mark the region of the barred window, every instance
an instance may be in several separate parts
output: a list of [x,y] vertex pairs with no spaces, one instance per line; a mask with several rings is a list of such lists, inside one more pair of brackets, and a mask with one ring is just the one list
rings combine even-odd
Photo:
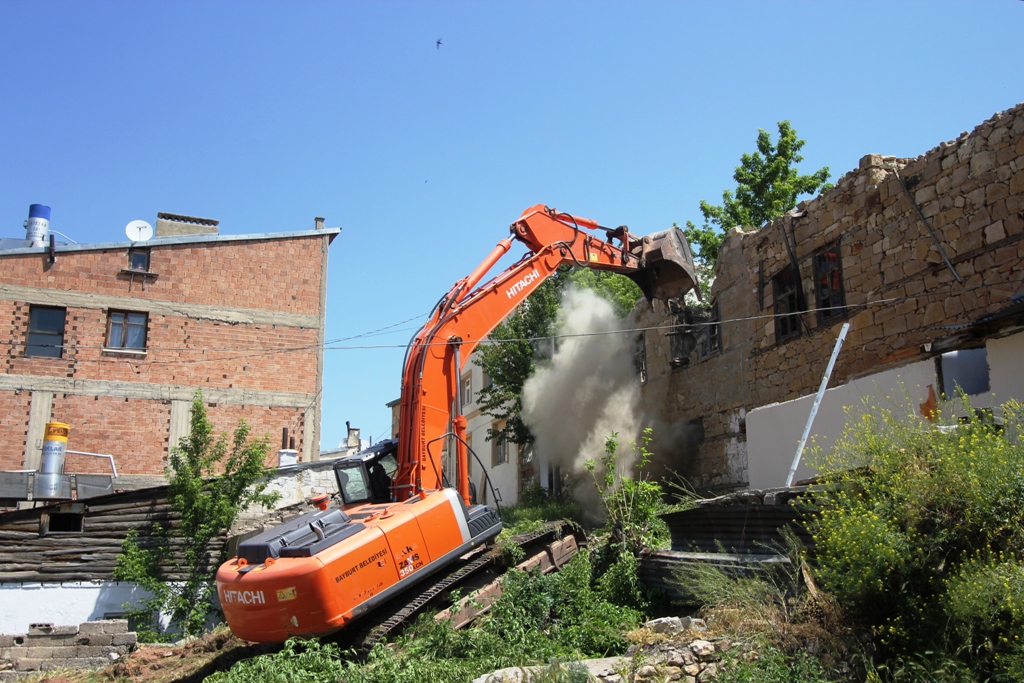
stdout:
[[839,244],[835,243],[829,247],[816,253],[814,258],[816,291],[816,307],[819,321],[823,322],[845,313],[846,309],[844,292],[842,280],[842,271]]
[[787,266],[773,278],[775,325],[776,342],[780,342],[800,335],[800,322],[799,315],[800,307],[799,284],[795,277],[795,273],[792,266]]

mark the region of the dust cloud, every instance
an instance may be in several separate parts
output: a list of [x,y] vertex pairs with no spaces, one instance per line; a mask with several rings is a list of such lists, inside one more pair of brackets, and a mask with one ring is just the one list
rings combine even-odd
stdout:
[[[686,425],[669,425],[656,419],[656,406],[645,407],[634,359],[635,333],[625,331],[632,327],[631,320],[619,320],[607,301],[589,290],[569,288],[564,292],[555,334],[561,337],[550,362],[541,366],[526,382],[522,391],[524,421],[536,438],[534,451],[581,485],[574,486],[574,495],[587,509],[596,511],[598,500],[585,469],[587,460],[599,461],[604,453],[606,437],[618,433],[619,474],[631,473],[637,457],[629,443],[639,439],[645,427],[653,427],[655,441],[652,445],[655,457],[649,472],[657,477],[679,466],[678,459],[689,450],[689,430]],[[647,397],[647,401],[663,401],[668,397]]]

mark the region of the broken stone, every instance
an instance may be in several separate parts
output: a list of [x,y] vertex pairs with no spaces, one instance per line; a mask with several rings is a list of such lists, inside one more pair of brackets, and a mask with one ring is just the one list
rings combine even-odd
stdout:
[[715,653],[715,646],[709,641],[701,639],[697,639],[690,643],[690,649],[696,656],[702,660],[707,660],[714,657]]
[[682,631],[687,627],[683,625],[682,620],[678,617],[665,617],[652,620],[644,625],[656,633],[674,635]]

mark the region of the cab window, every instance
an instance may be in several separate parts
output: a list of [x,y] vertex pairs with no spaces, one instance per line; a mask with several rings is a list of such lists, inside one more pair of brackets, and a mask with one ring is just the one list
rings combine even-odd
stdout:
[[340,491],[346,504],[370,500],[370,494],[365,471],[361,463],[354,463],[349,466],[338,468],[336,472]]

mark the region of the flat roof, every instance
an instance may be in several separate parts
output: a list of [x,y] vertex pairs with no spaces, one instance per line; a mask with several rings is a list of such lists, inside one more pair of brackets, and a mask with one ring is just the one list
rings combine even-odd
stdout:
[[[226,235],[209,233],[165,236],[137,242],[127,241],[85,244],[56,244],[54,250],[62,253],[83,251],[123,249],[173,245],[241,241],[252,241],[297,238],[322,236],[327,235],[330,243],[341,231],[341,227],[284,232]],[[23,247],[0,249],[0,256],[11,255],[47,253],[49,246],[40,247]]]

